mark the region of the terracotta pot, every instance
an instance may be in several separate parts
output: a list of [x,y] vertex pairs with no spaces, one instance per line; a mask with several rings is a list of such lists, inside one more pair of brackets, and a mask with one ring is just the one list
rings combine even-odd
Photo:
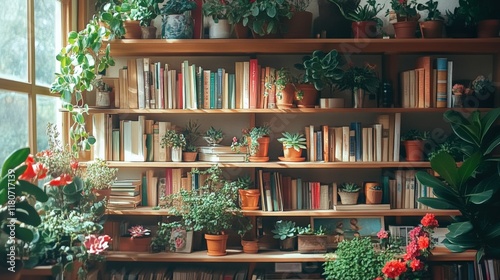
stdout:
[[142,33],[140,23],[139,21],[127,21],[129,20],[123,22],[123,23],[125,30],[124,38],[127,39],[139,39],[142,37]]
[[150,252],[151,237],[138,238],[124,237],[120,237],[119,239],[118,250],[121,251],[145,252]]
[[415,33],[418,23],[417,21],[401,21],[403,22],[399,22],[393,23],[394,28],[395,32],[395,38],[399,39],[406,38],[414,38],[416,37]]
[[298,149],[300,150],[298,151],[293,148],[286,148],[284,144],[283,146],[284,158],[287,159],[291,159],[291,158],[295,159],[297,158],[301,158],[302,153],[302,149]]
[[246,189],[248,190],[243,189],[239,189],[240,199],[241,209],[244,210],[255,210],[259,209],[260,193],[261,192],[257,189]]
[[311,38],[312,23],[313,15],[311,12],[305,11],[293,12],[292,18],[283,20],[284,31],[283,38]]
[[377,37],[377,23],[374,21],[363,21],[359,22],[352,22],[352,32],[353,38],[373,38]]
[[250,37],[250,29],[246,26],[245,26],[241,23],[237,23],[233,25],[233,28],[235,35],[237,39],[246,39]]
[[420,140],[406,140],[408,141],[404,141],[404,145],[406,153],[406,161],[423,161],[423,156],[424,142]]
[[290,238],[287,238],[283,240],[280,240],[280,250],[283,251],[294,251],[296,247],[295,245],[296,241],[296,238],[294,237]]
[[[265,136],[260,138],[256,141],[260,144],[259,145],[255,154],[251,154],[249,158],[249,161],[258,162],[262,162],[269,161],[268,152],[270,140],[269,136]],[[249,137],[247,142],[248,142],[249,146],[251,145],[251,140]]]
[[212,256],[222,256],[227,254],[226,250],[228,235],[226,234],[219,235],[215,235],[205,234],[205,237],[207,245],[207,255]]
[[154,26],[141,26],[141,29],[142,39],[156,39],[156,34],[157,28]]
[[258,253],[259,248],[258,245],[258,240],[248,240],[250,241],[245,240],[241,240],[241,244],[243,248],[243,252],[249,254],[254,254]]
[[382,190],[378,190],[368,189],[366,192],[366,204],[380,204],[382,201],[383,196],[383,192]]
[[99,200],[104,200],[109,201],[109,198],[111,193],[111,189],[109,188],[107,189],[93,189],[93,192]]
[[197,152],[182,152],[182,161],[188,162],[192,162],[196,161],[197,156]]
[[342,204],[345,205],[350,205],[357,204],[357,201],[359,196],[359,192],[338,192],[340,196]]
[[276,93],[276,104],[279,109],[288,109],[293,107],[293,102],[295,94],[295,87],[291,84],[287,84],[284,89]]
[[500,26],[500,20],[491,19],[489,20],[485,20],[478,22],[477,29],[477,37],[480,38],[488,38],[497,37],[499,36]]
[[299,101],[296,95],[296,101],[297,107],[302,108],[314,108],[317,103],[318,92],[312,84],[298,84],[297,86],[296,84],[297,92],[302,91],[303,93],[303,98]]
[[372,181],[374,182],[364,182],[364,188],[363,190],[365,195],[365,197],[367,193],[370,188],[375,186],[379,186],[380,184],[378,182]]
[[422,36],[422,38],[440,38],[442,37],[444,24],[443,21],[439,20],[429,20],[431,21],[420,22],[420,28]]

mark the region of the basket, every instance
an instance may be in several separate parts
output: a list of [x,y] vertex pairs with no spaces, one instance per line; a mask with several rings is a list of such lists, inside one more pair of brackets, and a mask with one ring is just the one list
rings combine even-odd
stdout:
[[339,192],[340,197],[343,205],[348,205],[357,204],[357,201],[359,196],[359,192]]

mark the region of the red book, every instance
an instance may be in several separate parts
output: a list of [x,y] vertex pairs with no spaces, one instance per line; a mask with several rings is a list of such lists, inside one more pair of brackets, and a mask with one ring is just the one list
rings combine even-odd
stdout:
[[260,83],[259,78],[258,67],[258,63],[257,59],[250,59],[249,66],[249,73],[250,77],[249,82],[249,87],[250,109],[256,109],[257,107],[257,102],[258,96],[257,96],[259,84]]
[[177,102],[177,109],[183,109],[183,78],[182,73],[178,73],[177,76],[177,97],[178,95]]
[[203,38],[203,15],[202,10],[203,0],[194,0],[196,3],[196,8],[192,10],[191,15],[193,19],[194,23],[193,38],[195,39],[199,39]]

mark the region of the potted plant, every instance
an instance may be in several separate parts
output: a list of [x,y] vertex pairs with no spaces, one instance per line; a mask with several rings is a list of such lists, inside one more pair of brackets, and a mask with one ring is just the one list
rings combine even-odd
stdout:
[[383,194],[382,188],[378,182],[368,182],[366,183],[365,184],[365,188],[366,204],[379,204],[382,202]]
[[343,205],[348,205],[357,204],[358,196],[359,198],[360,187],[355,183],[349,182],[351,183],[343,183],[339,189],[339,194],[341,201]]
[[[471,107],[470,104],[474,104],[476,106],[480,108],[488,108],[494,106],[494,99],[495,87],[492,81],[484,76],[479,74],[471,83],[472,95],[470,93],[463,102],[469,107]],[[474,97],[477,100],[469,100]]]
[[446,13],[446,32],[448,37],[457,38],[467,38],[476,37],[476,26],[477,24],[476,19],[478,16],[478,9],[475,0],[459,0],[459,6],[454,8],[453,11],[447,10]]
[[151,231],[141,225],[136,225],[138,226],[133,226],[129,228],[127,234],[121,237],[119,241],[119,250],[122,251],[146,252],[149,252],[151,247]]
[[112,183],[116,180],[116,174],[118,169],[114,168],[110,168],[104,160],[100,159],[96,159],[96,160],[88,164],[85,170],[85,184],[89,186],[97,196],[101,199],[109,200],[109,198],[111,191],[111,187]]
[[327,249],[327,236],[324,229],[320,226],[317,230],[314,231],[309,224],[307,227],[297,227],[298,239],[298,249],[299,253],[326,253]]
[[423,150],[424,152],[424,141],[429,138],[429,131],[420,131],[415,129],[411,129],[405,133],[401,136],[401,140],[404,145],[406,153],[406,161],[422,161],[424,158]]
[[178,133],[174,130],[172,129],[168,129],[165,134],[165,135],[162,136],[160,144],[162,148],[167,147],[172,149],[171,151],[172,161],[177,162],[181,162],[182,160],[182,150],[185,148],[186,144],[186,140],[183,134],[182,133]]
[[303,56],[303,62],[294,65],[294,67],[305,72],[302,78],[302,82],[296,86],[298,91],[297,95],[298,103],[297,107],[315,107],[317,96],[317,91],[321,91],[328,85],[330,88],[330,92],[332,95],[334,86],[336,83],[340,82],[343,76],[344,72],[341,67],[343,66],[345,62],[336,50],[334,49],[327,53],[319,50],[314,51],[311,56]]
[[260,190],[254,188],[254,183],[249,175],[245,175],[247,176],[238,177],[235,183],[238,188],[239,195],[240,199],[240,205],[242,210],[256,210],[260,208],[259,206]]
[[154,252],[159,252],[166,251],[178,253],[191,253],[193,245],[193,232],[192,228],[188,227],[181,221],[172,221],[167,223],[163,222],[159,222],[158,227],[151,241],[151,250]]
[[193,21],[190,15],[185,13],[192,10],[197,7],[196,2],[189,0],[168,0],[165,4],[160,10],[163,17],[162,32],[162,38],[171,39],[193,39]]
[[449,232],[443,242],[445,246],[453,252],[462,252],[469,249],[477,250],[476,259],[478,263],[484,258],[500,258],[498,238],[496,231],[498,223],[498,216],[491,214],[500,211],[498,204],[499,194],[497,186],[500,179],[500,172],[498,168],[499,155],[493,152],[499,145],[497,124],[500,117],[500,108],[496,108],[483,115],[478,111],[473,111],[467,119],[459,112],[451,110],[444,113],[444,119],[449,122],[455,135],[459,138],[461,143],[460,148],[464,153],[464,160],[460,166],[451,155],[444,153],[437,154],[431,161],[431,168],[440,174],[442,178],[437,178],[425,172],[418,171],[415,178],[421,183],[432,188],[436,198],[419,198],[418,201],[423,204],[435,209],[458,209],[462,215],[452,218],[452,222],[448,227]]
[[277,139],[283,146],[284,157],[279,159],[286,161],[302,161],[306,158],[301,157],[302,155],[302,149],[307,150],[306,143],[306,139],[303,134],[297,133],[283,132],[281,138]]
[[[417,4],[415,0],[391,0],[391,6],[392,10],[396,13],[397,22],[393,23],[396,38],[415,38],[417,34],[415,34],[418,22],[420,16],[418,13],[416,8]],[[390,10],[387,9],[386,16],[390,14]]]
[[500,4],[496,1],[480,0],[476,1],[477,9],[477,17],[475,18],[477,25],[477,37],[482,38],[494,38],[499,36],[500,26],[500,15],[497,13],[500,9]]
[[441,14],[437,7],[439,2],[433,0],[429,0],[424,4],[420,3],[416,6],[418,11],[423,11],[427,10],[428,12],[427,16],[424,21],[425,22],[420,22],[420,27],[422,38],[438,38],[442,37],[442,33],[444,26],[444,19]]
[[228,236],[227,231],[231,229],[237,231],[239,235],[246,232],[251,228],[251,224],[247,217],[244,217],[237,203],[238,191],[237,185],[233,182],[226,180],[222,175],[222,171],[217,164],[205,170],[196,169],[191,172],[208,175],[201,189],[192,191],[182,190],[179,193],[173,194],[174,200],[179,202],[169,209],[171,214],[176,216],[180,216],[186,225],[196,231],[204,231],[208,250],[207,254],[211,256],[218,256],[226,254],[226,244]]
[[212,126],[205,132],[205,134],[203,137],[208,144],[208,145],[213,146],[215,146],[219,144],[223,139],[224,134],[223,133],[222,129],[217,129]]
[[364,237],[362,238],[355,238],[351,240],[344,240],[339,243],[335,255],[331,254],[327,254],[325,257],[326,261],[323,264],[324,271],[323,274],[327,280],[340,279],[375,279],[380,275],[385,263],[393,258],[395,254],[388,254],[375,251],[374,247],[370,238],[368,237]]
[[204,16],[213,18],[209,25],[209,38],[230,38],[230,25],[228,19],[228,11],[231,7],[227,1],[215,0],[206,0],[203,4],[202,8]]
[[131,15],[137,20],[139,20],[142,34],[142,38],[147,39],[156,39],[156,32],[157,28],[152,25],[152,21],[160,14],[159,4],[163,2],[163,0],[137,0],[137,10],[132,10]]
[[200,125],[195,121],[189,120],[188,124],[186,126],[182,132],[182,136],[183,134],[186,143],[184,147],[183,146],[183,151],[182,155],[183,161],[192,162],[196,160],[197,154],[197,148],[195,145],[196,142],[199,138],[201,134],[199,131]]
[[275,71],[275,75],[269,81],[265,83],[265,88],[269,91],[274,84],[276,91],[276,106],[280,109],[288,109],[293,107],[293,103],[295,95],[295,87],[293,83],[294,79],[290,71],[286,68],[281,68]]
[[346,19],[352,21],[352,32],[354,38],[374,38],[378,35],[377,26],[382,26],[382,22],[377,16],[380,11],[385,7],[379,3],[376,3],[376,0],[368,0],[365,5],[359,5],[351,12],[345,12],[343,8],[342,3],[338,0],[328,0],[338,6],[339,10]]
[[140,19],[143,15],[141,11],[144,11],[148,8],[138,6],[140,0],[126,0],[121,2],[116,2],[112,1],[104,5],[100,16],[101,20],[106,23],[115,35],[120,39],[122,35],[126,39],[139,39],[142,37],[141,24]]
[[227,10],[227,18],[229,23],[234,31],[236,38],[240,39],[249,38],[249,30],[248,23],[251,12],[251,8],[252,4],[251,1],[241,0],[233,0],[229,2],[229,6]]
[[292,14],[290,18],[285,18],[283,21],[283,38],[311,38],[311,35],[313,15],[312,13],[306,10],[312,0],[287,0]]
[[365,93],[367,92],[370,94],[376,94],[378,89],[380,85],[380,79],[375,71],[375,67],[367,63],[362,67],[352,65],[345,71],[342,79],[340,85],[340,90],[350,90],[352,94],[352,102],[353,108],[362,108],[364,103]]
[[297,234],[297,229],[294,221],[288,221],[278,220],[275,224],[274,229],[270,231],[274,234],[273,238],[280,240],[280,250],[285,251],[291,251],[295,250],[295,246],[294,242]]
[[268,153],[270,138],[269,139],[270,129],[268,125],[264,125],[259,127],[254,127],[247,131],[247,133],[244,133],[246,137],[248,145],[248,149],[250,157],[249,158],[250,161],[258,161],[256,162],[264,161],[264,162],[269,160]]
[[287,0],[256,0],[252,2],[250,9],[251,13],[247,16],[248,20],[244,21],[250,29],[255,37],[262,37],[266,35],[272,37],[277,37],[280,32],[280,27],[281,21],[285,18],[290,18],[292,14]]

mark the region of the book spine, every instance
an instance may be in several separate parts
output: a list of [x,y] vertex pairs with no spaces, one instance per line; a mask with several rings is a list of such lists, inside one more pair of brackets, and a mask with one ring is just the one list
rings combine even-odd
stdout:
[[447,106],[447,70],[448,65],[447,62],[447,58],[438,58],[436,59],[437,79],[437,108],[446,108]]
[[356,162],[357,160],[357,156],[356,158],[357,152],[357,146],[356,137],[357,139],[356,130],[356,123],[352,122],[350,125],[349,132],[349,161],[352,162]]
[[204,84],[203,91],[203,109],[210,109],[210,93],[211,81],[210,77],[211,75],[211,71],[209,70],[204,70],[203,73],[203,86]]
[[258,63],[257,59],[250,59],[249,66],[249,73],[250,77],[249,82],[249,108],[252,109],[256,109],[257,107],[258,87],[260,82],[258,79]]

